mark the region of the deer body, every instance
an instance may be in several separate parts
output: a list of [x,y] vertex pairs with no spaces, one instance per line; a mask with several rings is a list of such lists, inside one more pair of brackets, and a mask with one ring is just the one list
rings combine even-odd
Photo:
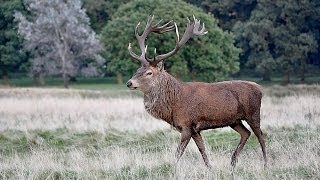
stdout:
[[[259,85],[252,82],[244,81],[227,81],[215,83],[192,82],[186,83],[180,82],[164,71],[165,74],[163,79],[160,83],[156,85],[157,89],[153,89],[150,93],[145,93],[144,98],[145,109],[153,116],[157,118],[165,121],[181,131],[182,127],[188,127],[198,131],[215,128],[228,126],[234,124],[240,123],[241,120],[250,119],[255,112],[260,112],[260,106],[262,95]],[[256,100],[253,103],[252,100]]]
[[[146,27],[142,35],[137,34],[138,24],[136,28],[136,35],[142,54],[139,56],[132,51],[130,43],[128,48],[130,55],[134,58],[140,61],[142,65],[127,83],[127,85],[131,90],[138,89],[144,93],[144,104],[146,111],[156,118],[161,119],[165,121],[177,129],[181,134],[181,140],[177,150],[176,156],[178,160],[182,155],[191,138],[194,140],[203,158],[206,165],[211,166],[205,152],[205,147],[200,132],[204,130],[229,126],[240,134],[241,138],[239,144],[233,154],[231,159],[231,163],[234,168],[238,156],[245,144],[251,133],[242,123],[242,120],[246,121],[251,128],[258,139],[262,149],[265,165],[267,164],[265,144],[260,127],[260,113],[262,93],[260,86],[254,82],[244,81],[227,81],[215,83],[191,82],[187,83],[181,82],[176,79],[164,70],[161,62],[173,55],[194,35],[203,35],[206,33],[203,25],[201,30],[199,30],[200,22],[194,18],[194,22],[188,24],[185,32],[180,41],[177,25],[169,26],[170,22],[159,27],[160,22],[152,26],[153,17],[149,17]],[[175,49],[166,54],[154,56],[153,61],[147,58],[146,53],[147,46],[144,43],[148,34],[152,32],[161,33],[173,30],[175,26],[177,37],[177,43]]]

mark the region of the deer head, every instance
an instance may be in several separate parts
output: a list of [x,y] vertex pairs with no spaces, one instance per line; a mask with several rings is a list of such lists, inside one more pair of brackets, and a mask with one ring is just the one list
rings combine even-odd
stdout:
[[[200,30],[200,20],[197,20],[193,15],[193,22],[188,21],[186,29],[181,39],[179,38],[179,34],[177,25],[171,21],[162,25],[161,25],[162,19],[157,23],[153,25],[152,24],[154,16],[149,16],[144,32],[140,36],[138,33],[138,29],[140,25],[140,21],[137,25],[135,29],[135,35],[138,42],[139,47],[141,51],[141,55],[140,56],[136,54],[132,51],[131,43],[129,43],[128,50],[130,55],[141,63],[141,66],[133,76],[127,83],[127,87],[131,89],[131,90],[136,89],[146,92],[152,85],[153,87],[155,81],[160,77],[161,73],[163,73],[163,69],[162,62],[166,59],[174,55],[189,39],[195,35],[203,35],[207,33],[203,24]],[[146,55],[147,51],[147,45],[145,45],[145,41],[148,35],[152,32],[161,34],[173,30],[175,30],[177,38],[175,48],[171,51],[165,54],[157,55],[156,52],[156,47],[154,50],[154,55],[151,59]]]

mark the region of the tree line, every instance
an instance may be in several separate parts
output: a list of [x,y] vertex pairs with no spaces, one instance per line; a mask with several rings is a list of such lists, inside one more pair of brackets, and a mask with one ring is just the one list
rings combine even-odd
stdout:
[[[68,0],[39,1],[35,0],[0,0],[0,74],[4,82],[8,82],[10,75],[19,72],[30,75],[39,82],[44,83],[45,76],[58,75],[64,78],[64,87],[68,86],[70,80],[78,76],[94,76],[98,75],[111,76],[116,76],[119,83],[123,82],[123,77],[131,74],[139,65],[130,58],[127,52],[127,46],[130,41],[135,48],[134,26],[141,20],[139,32],[143,31],[142,27],[148,15],[154,14],[156,20],[174,20],[180,28],[184,28],[188,18],[194,15],[199,19],[204,22],[209,33],[204,37],[192,39],[180,53],[166,61],[165,68],[171,73],[180,78],[190,80],[201,80],[210,82],[226,79],[232,76],[244,75],[248,74],[259,77],[266,81],[270,81],[275,74],[282,74],[284,83],[289,83],[292,74],[299,74],[302,83],[308,72],[319,72],[320,56],[319,44],[320,40],[320,2],[316,0],[269,1],[265,0],[184,0],[154,0]],[[170,51],[175,45],[175,32],[170,32],[160,36],[152,34],[147,41],[148,47],[148,54],[152,57],[154,47],[160,54]]]
[[188,0],[188,2],[198,6],[206,11],[215,15],[219,20],[219,26],[225,30],[233,32],[235,36],[236,46],[242,49],[240,56],[240,69],[245,69],[252,68],[263,80],[270,81],[274,73],[281,73],[283,76],[283,81],[288,84],[292,74],[299,74],[301,82],[304,82],[306,71],[315,69],[319,72],[320,62],[320,1],[316,0],[280,0],[276,1],[262,0],[206,0],[202,1],[196,0]]

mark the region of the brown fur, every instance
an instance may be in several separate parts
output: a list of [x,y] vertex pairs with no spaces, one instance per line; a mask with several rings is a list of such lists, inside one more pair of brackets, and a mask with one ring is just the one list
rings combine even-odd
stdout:
[[[200,29],[200,21],[193,17],[194,21],[188,23],[184,34],[180,40],[178,30],[176,24],[170,26],[170,22],[163,25],[159,25],[160,22],[152,26],[153,16],[149,16],[144,32],[140,36],[137,30],[140,23],[136,26],[135,34],[141,51],[141,56],[135,54],[132,50],[130,43],[128,47],[129,54],[135,59],[141,62],[142,66],[137,71],[131,79],[127,82],[127,86],[131,89],[140,89],[144,94],[144,104],[147,111],[156,118],[162,119],[176,128],[181,134],[181,140],[177,150],[176,156],[178,160],[182,155],[191,138],[195,141],[206,165],[210,166],[207,156],[205,152],[205,147],[200,132],[203,130],[229,126],[239,133],[241,137],[239,144],[233,154],[231,163],[234,167],[239,154],[250,135],[250,131],[243,125],[241,120],[245,120],[258,138],[266,165],[267,163],[265,144],[260,127],[260,111],[262,94],[260,86],[253,82],[243,81],[228,81],[216,83],[208,83],[196,82],[184,83],[180,82],[163,70],[161,62],[173,55],[192,37],[196,35],[198,36],[206,34],[204,25]],[[176,29],[177,43],[175,47],[171,52],[161,55],[156,55],[156,51],[152,62],[147,58],[146,53],[145,39],[147,38],[148,34],[152,32],[161,33],[173,30]]]
[[[177,158],[180,158],[191,137],[195,140],[197,144],[207,166],[210,166],[205,153],[204,147],[200,133],[203,130],[211,129],[229,126],[238,132],[241,136],[240,142],[232,157],[232,164],[234,167],[238,155],[242,149],[246,141],[250,135],[250,131],[243,125],[241,120],[245,120],[249,125],[257,136],[261,145],[265,162],[267,162],[264,142],[260,128],[260,110],[262,94],[261,88],[257,83],[246,81],[226,81],[215,83],[192,82],[186,83],[179,81],[165,71],[158,68],[150,66],[140,68],[130,81],[133,82],[133,87],[137,87],[144,92],[144,104],[148,113],[157,118],[165,121],[182,133],[182,139],[177,151]],[[152,76],[145,80],[145,73],[149,71],[153,72]]]
[[178,81],[166,72],[162,72],[160,80],[156,80],[156,86],[144,95],[144,101],[146,110],[152,115],[157,118],[162,119],[180,129],[183,127],[191,127],[198,131],[240,123],[243,120],[251,120],[254,113],[260,111],[260,107],[262,95],[260,88],[256,83],[245,81],[227,81],[216,83],[206,83],[196,82],[182,83]]

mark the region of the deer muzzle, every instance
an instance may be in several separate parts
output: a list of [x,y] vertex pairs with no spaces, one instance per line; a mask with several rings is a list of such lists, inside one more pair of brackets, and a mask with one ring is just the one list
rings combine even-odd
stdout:
[[129,89],[134,90],[138,88],[137,82],[136,84],[133,80],[129,80],[126,84],[126,85]]

